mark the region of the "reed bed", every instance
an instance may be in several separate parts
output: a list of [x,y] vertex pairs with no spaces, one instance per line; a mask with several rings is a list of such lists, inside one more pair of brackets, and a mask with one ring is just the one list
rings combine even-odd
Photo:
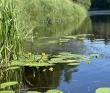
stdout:
[[1,6],[0,4],[1,10],[1,24],[0,39],[0,55],[1,53],[0,57],[2,61],[1,60],[1,64],[3,62],[9,62],[11,60],[19,59],[19,56],[23,54],[23,34],[22,30],[23,28],[19,26],[21,25],[19,21],[19,14],[18,10],[15,9],[15,4],[14,6],[13,0],[0,0]]

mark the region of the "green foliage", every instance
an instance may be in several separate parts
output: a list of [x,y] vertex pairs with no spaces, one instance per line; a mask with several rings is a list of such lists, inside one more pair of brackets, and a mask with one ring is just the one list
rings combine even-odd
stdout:
[[4,88],[9,86],[17,84],[19,82],[14,81],[10,82],[2,83],[0,86],[0,88]]
[[49,90],[45,93],[62,93],[64,92],[60,92],[60,91],[56,89],[53,89]]
[[89,9],[91,5],[91,1],[89,0],[72,0],[75,2],[83,6],[88,10]]
[[6,59],[7,61],[15,58],[15,59],[17,58],[18,60],[19,55],[23,54],[21,52],[23,49],[22,42],[23,44],[23,33],[22,28],[20,22],[18,22],[19,20],[19,14],[18,10],[16,10],[13,0],[1,0],[0,3],[1,1],[1,6],[0,4],[1,10],[1,24],[0,39],[0,50],[1,48],[0,52],[2,55],[1,54],[2,59]]
[[95,93],[110,93],[110,88],[108,87],[104,87],[102,88],[98,88]]
[[0,91],[0,93],[16,93],[13,91]]
[[25,93],[40,93],[42,92],[34,91],[29,91],[27,92]]
[[[60,22],[69,20],[73,20],[75,18],[86,14],[86,10],[82,7],[81,7],[78,5],[72,2],[65,0],[36,0],[38,1],[34,0],[23,0],[24,2],[23,1],[23,6],[20,6],[24,8],[23,9],[22,15],[23,13],[29,23],[29,25],[39,25],[48,24],[46,23],[51,24],[56,22]],[[18,0],[18,3],[22,1]]]

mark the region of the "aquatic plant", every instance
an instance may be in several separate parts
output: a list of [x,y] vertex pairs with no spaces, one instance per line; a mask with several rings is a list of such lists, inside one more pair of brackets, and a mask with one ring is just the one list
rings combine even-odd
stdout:
[[95,93],[110,93],[110,87],[104,87],[96,89]]

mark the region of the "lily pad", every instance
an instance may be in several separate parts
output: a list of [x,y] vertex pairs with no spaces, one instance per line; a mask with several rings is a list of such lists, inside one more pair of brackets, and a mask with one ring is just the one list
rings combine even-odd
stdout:
[[46,91],[46,93],[59,93],[60,91],[56,89],[53,89]]
[[66,65],[81,65],[83,63],[69,63]]
[[65,38],[71,39],[75,39],[77,37],[75,36],[62,36]]
[[40,93],[42,92],[34,91],[29,91],[26,93]]
[[47,42],[51,44],[58,43],[58,41],[56,40],[52,40],[54,41],[49,41]]
[[60,39],[62,40],[58,42],[67,42],[71,39]]
[[110,93],[110,87],[102,87],[104,88],[99,88],[94,92],[97,93]]
[[0,86],[0,88],[4,88],[9,86],[17,84],[19,82],[14,81],[10,82],[2,83]]
[[86,38],[77,38],[80,40],[84,40]]
[[16,93],[13,91],[0,91],[0,93]]

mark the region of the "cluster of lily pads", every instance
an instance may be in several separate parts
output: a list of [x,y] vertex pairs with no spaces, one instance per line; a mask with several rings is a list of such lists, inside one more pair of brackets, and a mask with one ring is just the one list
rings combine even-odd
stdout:
[[83,40],[86,39],[86,36],[94,36],[94,34],[80,34],[72,36],[70,36],[67,34],[58,40],[56,40],[48,41],[49,45],[50,44],[54,43],[52,44],[56,43],[60,43],[67,42],[71,39]]
[[[12,67],[8,69],[14,69],[13,65],[14,66],[27,66],[32,67],[32,66],[36,67],[45,66],[52,66],[59,63],[66,63],[68,65],[80,65],[83,63],[79,63],[85,60],[89,60],[95,57],[99,58],[98,57],[101,55],[97,54],[91,54],[88,56],[83,55],[79,54],[73,54],[70,52],[63,52],[61,53],[57,54],[59,55],[54,55],[42,53],[42,55],[35,55],[30,53],[26,54],[19,59],[20,60],[13,61],[8,64],[8,66],[10,66]],[[20,67],[16,67],[14,68],[18,68]]]

